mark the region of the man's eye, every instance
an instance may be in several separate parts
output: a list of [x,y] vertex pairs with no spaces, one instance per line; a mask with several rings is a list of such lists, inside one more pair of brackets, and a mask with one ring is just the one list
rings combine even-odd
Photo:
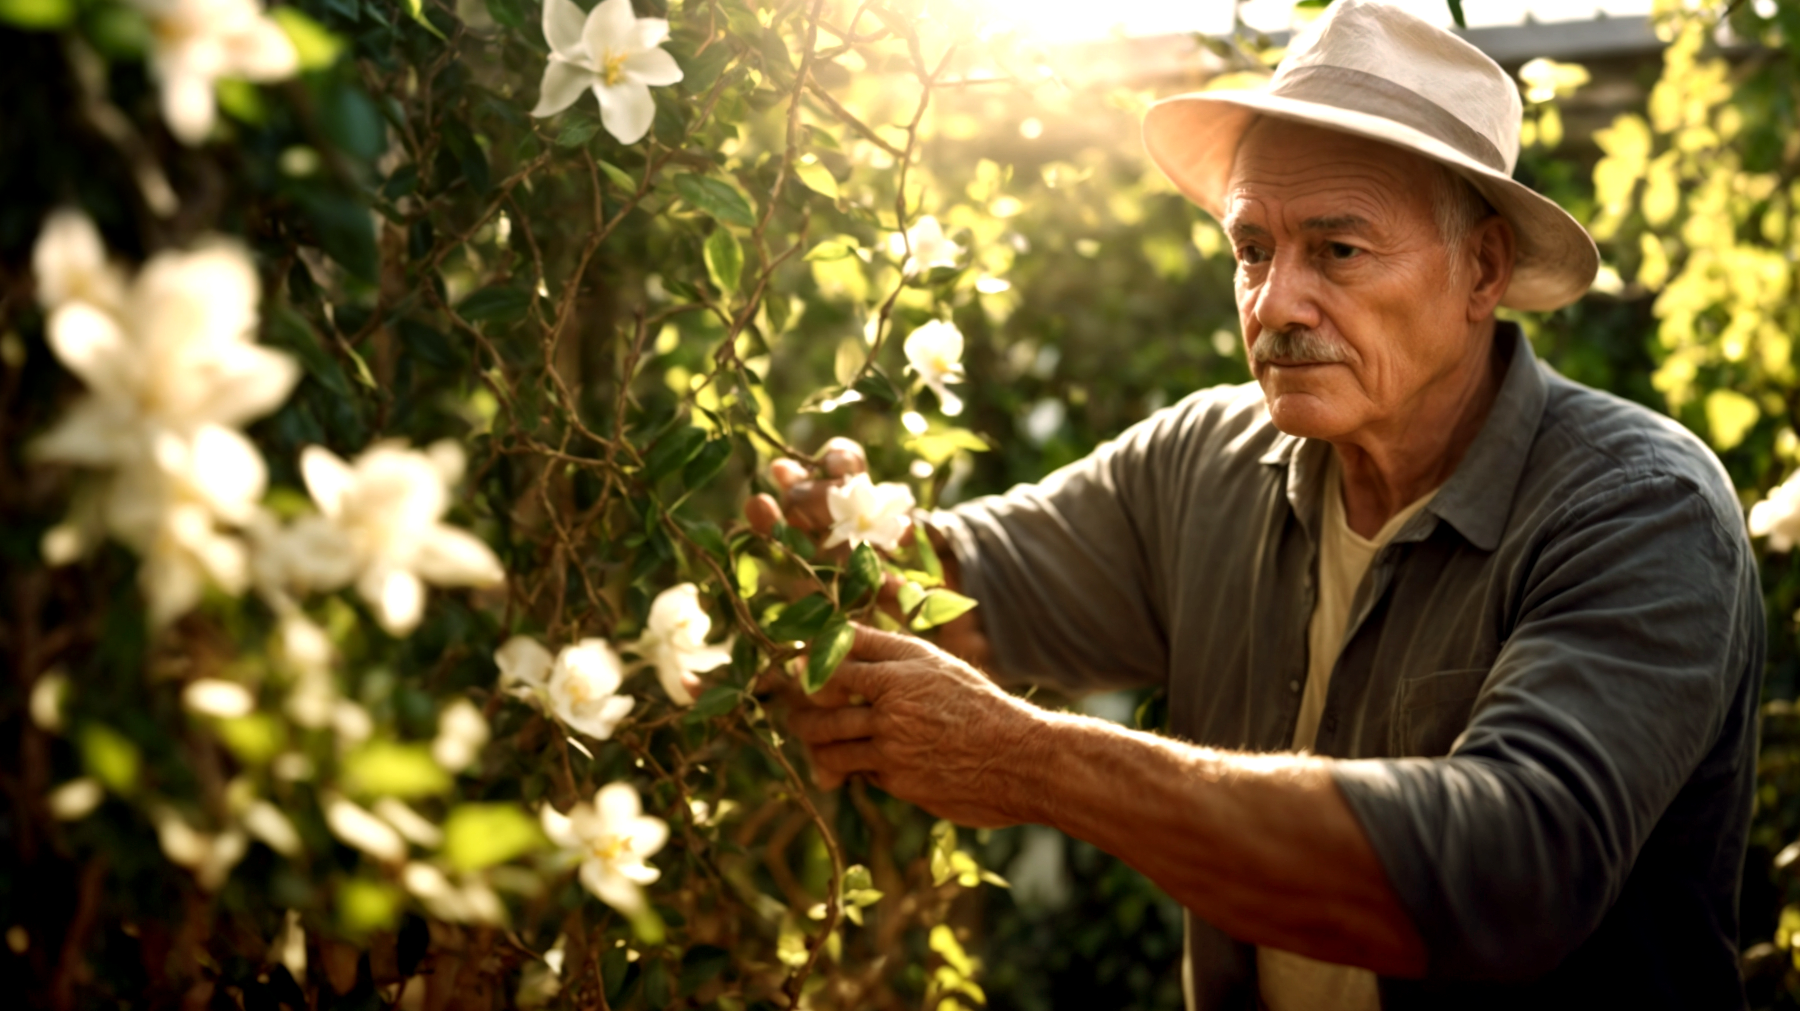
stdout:
[[1253,265],[1265,262],[1267,258],[1266,252],[1259,247],[1246,245],[1241,247],[1237,251],[1237,257],[1240,263]]
[[1333,242],[1327,244],[1327,252],[1332,259],[1339,260],[1347,260],[1358,256],[1362,251],[1357,247],[1345,243]]

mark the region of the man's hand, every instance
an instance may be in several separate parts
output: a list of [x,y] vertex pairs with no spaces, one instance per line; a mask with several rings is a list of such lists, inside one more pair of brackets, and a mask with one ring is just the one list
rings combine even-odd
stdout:
[[755,531],[764,536],[770,535],[778,522],[784,522],[816,539],[830,530],[832,521],[827,502],[827,492],[853,475],[867,472],[867,459],[863,447],[849,438],[836,437],[826,443],[819,457],[821,475],[812,475],[801,463],[785,458],[777,459],[770,465],[770,477],[783,494],[780,502],[766,493],[753,496],[745,508],[746,517]]
[[987,677],[946,652],[923,641],[857,626],[854,649],[823,689],[809,698],[795,691],[788,727],[808,748],[816,780],[822,788],[835,788],[851,773],[863,773],[884,790],[964,826],[1001,827],[1029,819],[1032,798],[1010,771],[1032,761],[1041,711],[997,688]]

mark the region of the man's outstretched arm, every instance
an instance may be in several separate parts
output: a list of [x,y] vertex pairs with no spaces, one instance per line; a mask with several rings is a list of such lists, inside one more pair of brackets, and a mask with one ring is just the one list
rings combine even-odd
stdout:
[[855,650],[825,688],[791,715],[790,728],[808,746],[821,780],[830,783],[852,773],[866,773],[883,789],[963,825],[997,826],[1028,822],[1050,825],[1113,854],[1144,873],[1187,909],[1242,941],[1273,946],[1326,961],[1360,965],[1390,976],[1421,976],[1426,970],[1426,947],[1359,823],[1333,781],[1327,760],[1289,755],[1237,755],[1188,745],[1084,717],[1044,711],[1003,692],[966,663],[917,640],[859,628]]

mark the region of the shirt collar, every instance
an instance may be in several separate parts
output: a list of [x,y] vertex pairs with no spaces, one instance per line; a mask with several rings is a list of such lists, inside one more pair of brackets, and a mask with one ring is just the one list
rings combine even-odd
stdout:
[[[1476,548],[1490,552],[1498,546],[1511,510],[1515,490],[1537,432],[1547,400],[1547,384],[1528,341],[1516,322],[1497,322],[1494,339],[1508,352],[1507,371],[1485,422],[1451,477],[1444,483],[1428,505],[1396,534],[1395,542],[1423,540],[1435,525],[1432,516],[1448,523]],[[1281,433],[1261,459],[1264,464],[1287,467],[1286,492],[1292,509],[1316,544],[1329,443]]]

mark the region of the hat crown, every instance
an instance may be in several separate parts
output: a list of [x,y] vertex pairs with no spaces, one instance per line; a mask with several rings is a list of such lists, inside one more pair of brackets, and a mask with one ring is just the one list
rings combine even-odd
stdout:
[[1373,0],[1339,0],[1290,43],[1289,51],[1269,85],[1271,94],[1316,90],[1311,100],[1325,99],[1355,112],[1379,112],[1364,106],[1369,89],[1343,86],[1364,79],[1377,90],[1405,89],[1405,103],[1422,103],[1440,112],[1438,128],[1427,131],[1509,176],[1518,160],[1522,104],[1511,78],[1491,58],[1466,41],[1391,4]]

